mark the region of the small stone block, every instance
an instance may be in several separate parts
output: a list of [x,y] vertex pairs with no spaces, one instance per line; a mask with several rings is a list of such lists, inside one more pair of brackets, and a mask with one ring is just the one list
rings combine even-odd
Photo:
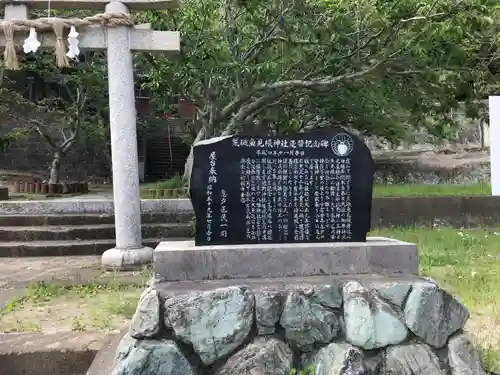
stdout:
[[269,278],[303,276],[361,274],[418,274],[418,251],[415,244],[387,238],[371,237],[365,242],[343,243],[299,243],[199,246],[195,246],[194,241],[169,241],[161,242],[154,251],[154,265],[156,277],[167,281],[256,278]]

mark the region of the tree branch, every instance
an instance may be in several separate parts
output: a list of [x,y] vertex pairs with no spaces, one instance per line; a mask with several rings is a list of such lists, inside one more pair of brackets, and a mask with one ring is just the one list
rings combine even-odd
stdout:
[[341,75],[333,77],[326,77],[318,79],[308,80],[296,80],[280,81],[270,84],[264,84],[259,86],[255,89],[256,91],[273,90],[280,90],[294,88],[314,89],[315,88],[334,85],[341,81],[345,81],[355,79],[370,73],[375,70],[383,64],[387,60],[384,59],[363,70],[352,73],[348,73]]
[[35,130],[44,138],[51,148],[51,149],[55,151],[59,149],[59,148],[48,134],[45,133],[39,126],[35,126]]
[[[312,89],[327,86],[333,85],[341,81],[354,79],[370,73],[375,70],[389,59],[394,54],[391,54],[389,58],[382,60],[371,66],[355,73],[347,73],[339,76],[331,77],[327,77],[319,79],[307,80],[296,80],[278,81],[271,84],[263,84],[246,93],[246,95],[237,97],[227,105],[224,108],[220,113],[219,121],[224,121],[228,119],[232,113],[246,101],[258,92],[263,91],[284,90],[294,88]],[[228,129],[223,132],[226,133]]]
[[444,17],[450,15],[449,13],[437,13],[435,14],[423,16],[415,16],[407,19],[403,19],[402,18],[401,23],[406,23],[419,20],[427,20],[437,18],[439,19]]
[[267,109],[273,107],[277,105],[281,105],[281,98],[276,98],[275,100],[271,100],[269,103],[265,104],[251,113],[247,115],[247,116],[239,125],[242,127],[249,124],[254,123],[255,118],[265,111]]
[[265,105],[270,103],[280,97],[283,93],[283,91],[278,89],[279,90],[270,90],[268,94],[262,96],[258,99],[246,105],[240,107],[239,111],[233,117],[222,133],[222,136],[224,136],[232,134],[241,121],[242,122],[250,115],[254,112],[258,110]]
[[[384,28],[378,32],[369,37],[365,42],[355,49],[347,54],[343,55],[332,60],[334,63],[339,61],[348,59],[358,54],[362,50],[366,48],[376,39],[384,32],[388,29]],[[321,74],[332,67],[332,64],[328,64],[327,66],[315,71],[309,72],[305,77],[305,79],[309,79],[311,77],[315,75]]]
[[242,62],[247,62],[252,61],[260,55],[263,50],[265,46],[272,37],[274,32],[275,32],[284,16],[291,8],[287,7],[281,11],[279,15],[276,17],[275,21],[271,27],[267,31],[263,37],[252,45],[248,50],[242,57]]
[[231,57],[235,60],[239,59],[238,58],[238,54],[236,50],[235,40],[236,40],[235,34],[235,30],[234,19],[232,12],[231,0],[227,0],[224,8],[225,34],[226,39]]
[[[355,72],[351,72],[334,76],[329,76],[318,78],[310,78],[329,68],[324,68],[319,71],[309,73],[303,79],[287,80],[280,80],[273,83],[259,85],[249,90],[245,94],[238,95],[219,112],[219,122],[223,122],[230,118],[233,113],[237,111],[223,132],[224,135],[230,134],[235,129],[239,122],[244,121],[250,113],[260,108],[260,102],[265,100],[267,94],[250,104],[244,105],[247,100],[254,96],[259,92],[266,91],[274,92],[276,90],[283,92],[290,89],[308,89],[306,90],[325,88],[342,82],[356,79],[371,73],[405,50],[421,36],[426,28],[423,28],[402,47],[380,59],[371,65]],[[403,25],[419,19],[418,17],[413,19],[399,20],[369,36],[365,41],[361,41],[348,53],[335,60],[346,60],[357,55],[359,51],[368,47],[382,35],[390,29],[392,29],[386,39],[380,42],[386,46],[393,43],[400,31]],[[243,56],[244,59],[250,59],[259,54],[267,43],[274,41],[292,42],[294,41],[279,35],[273,35],[280,23],[278,19],[266,33],[264,37],[255,42],[249,50]],[[302,40],[297,40],[296,43],[310,43],[310,41]],[[428,18],[432,8],[425,17]]]
[[81,123],[81,117],[80,119],[81,111],[85,104],[87,96],[85,95],[82,96],[80,88],[76,88],[75,111],[74,116],[71,122],[73,125],[71,131],[71,136],[64,140],[60,147],[62,155],[65,155],[70,149],[77,140],[78,139]]
[[334,45],[330,42],[325,42],[303,39],[293,39],[281,36],[271,36],[263,40],[261,40],[255,43],[255,45],[264,47],[273,42],[279,41],[288,43],[294,45],[313,45],[330,46]]
[[[378,38],[385,32],[389,30],[393,30],[387,37],[381,49],[387,48],[392,41],[396,38],[404,24],[420,20],[427,20],[435,18],[440,18],[451,14],[447,13],[438,13],[430,15],[437,2],[435,2],[432,7],[428,10],[427,15],[421,16],[417,16],[406,19],[401,19],[383,28],[379,31],[371,36],[363,43],[347,54],[334,59],[335,62],[348,59],[357,55],[363,50],[367,48],[372,42]],[[308,79],[311,77],[322,73],[331,68],[332,64],[329,65],[316,71],[308,73],[304,79]],[[416,38],[424,32],[422,31],[412,38],[408,44],[416,39]],[[359,29],[355,34],[359,35]]]

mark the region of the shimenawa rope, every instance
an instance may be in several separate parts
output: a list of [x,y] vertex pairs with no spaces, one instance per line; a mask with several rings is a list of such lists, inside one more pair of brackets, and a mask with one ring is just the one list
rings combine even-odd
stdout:
[[99,25],[108,27],[125,26],[134,26],[134,18],[130,14],[124,13],[100,13],[93,16],[86,17],[81,19],[77,18],[66,19],[54,17],[47,17],[31,20],[21,20],[1,21],[1,26],[5,35],[6,43],[4,54],[4,62],[6,69],[13,70],[19,70],[20,68],[14,44],[14,31],[29,31],[32,27],[39,31],[44,31],[53,30],[56,37],[56,42],[54,47],[57,65],[59,67],[68,67],[69,65],[65,50],[65,44],[63,38],[65,29],[71,28],[72,26],[77,28],[86,27],[93,25]]

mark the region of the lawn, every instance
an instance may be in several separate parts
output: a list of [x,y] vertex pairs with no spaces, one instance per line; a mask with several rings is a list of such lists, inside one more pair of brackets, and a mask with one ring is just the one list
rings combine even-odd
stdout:
[[25,297],[11,299],[7,305],[0,311],[0,332],[45,332],[97,330],[110,331],[122,327],[130,321],[136,308],[138,300],[150,276],[145,276],[142,284],[134,286],[124,286],[112,281],[106,285],[99,285],[93,284],[77,286],[64,286],[47,283],[37,283],[29,286]]
[[[489,183],[476,183],[474,184],[398,184],[384,185],[378,184],[374,185],[373,194],[374,197],[398,197],[421,196],[468,196],[491,195],[491,187]],[[141,199],[161,198],[181,198],[186,196],[183,182],[180,176],[176,176],[170,179],[162,181],[142,183],[140,185]],[[112,194],[112,184],[105,185],[90,185],[90,194]],[[19,193],[17,194],[11,194],[11,199],[24,200],[32,200],[47,199],[44,195],[36,194]],[[168,191],[176,190],[175,194],[158,195],[152,192],[157,190]]]
[[[474,184],[398,184],[384,185],[378,184],[374,185],[373,194],[374,197],[398,197],[421,196],[470,196],[491,195],[491,187],[489,183],[476,183]],[[169,190],[180,189],[178,194],[174,197],[184,197],[182,190],[184,185],[179,175],[168,180],[155,182],[141,183],[140,187],[141,193],[141,198],[146,199],[152,198],[149,191],[159,189],[162,190]],[[95,185],[90,188],[92,193],[111,193],[112,189],[112,185]],[[172,198],[170,195],[164,198]]]
[[421,196],[468,196],[491,195],[491,188],[490,184],[484,183],[477,183],[475,184],[409,184],[387,185],[375,185],[373,195],[375,197],[398,197]]
[[[500,371],[500,323],[500,231],[476,229],[462,230],[442,227],[433,229],[424,228],[408,229],[384,229],[372,231],[371,235],[391,237],[418,244],[420,254],[420,274],[435,279],[443,287],[459,297],[471,312],[471,317],[466,328],[472,335],[489,370]],[[29,290],[26,298],[12,300],[0,313],[0,331],[20,332],[25,331],[92,330],[111,330],[121,326],[130,319],[144,286],[125,287],[112,283],[106,286],[91,285],[83,287],[60,287],[44,284],[33,285]],[[144,283],[150,276],[144,273]]]
[[[478,183],[474,184],[420,184],[374,185],[373,197],[397,197],[420,196],[468,196],[491,195],[491,186],[487,183]],[[148,189],[175,189],[183,186],[180,179],[176,178],[171,180],[141,184],[141,191],[144,195]]]
[[493,230],[474,229],[466,230],[447,228],[417,228],[415,229],[382,229],[373,231],[370,235],[387,236],[418,244],[420,263],[420,274],[434,279],[443,287],[457,296],[467,307],[471,313],[471,317],[466,328],[473,336],[477,345],[481,350],[485,362],[490,370],[500,371],[500,228]]

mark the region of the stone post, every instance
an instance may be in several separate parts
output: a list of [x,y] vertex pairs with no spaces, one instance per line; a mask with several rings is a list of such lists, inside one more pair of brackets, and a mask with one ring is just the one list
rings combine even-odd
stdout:
[[[107,50],[110,124],[112,163],[114,209],[115,215],[116,247],[105,252],[102,256],[102,265],[106,268],[125,270],[138,268],[143,265],[151,263],[153,259],[153,252],[151,248],[142,246],[141,225],[141,216],[136,125],[136,116],[132,53],[130,47],[129,32],[128,27],[108,27],[107,34]],[[120,2],[112,2],[105,6],[107,13],[129,13],[128,8]]]

